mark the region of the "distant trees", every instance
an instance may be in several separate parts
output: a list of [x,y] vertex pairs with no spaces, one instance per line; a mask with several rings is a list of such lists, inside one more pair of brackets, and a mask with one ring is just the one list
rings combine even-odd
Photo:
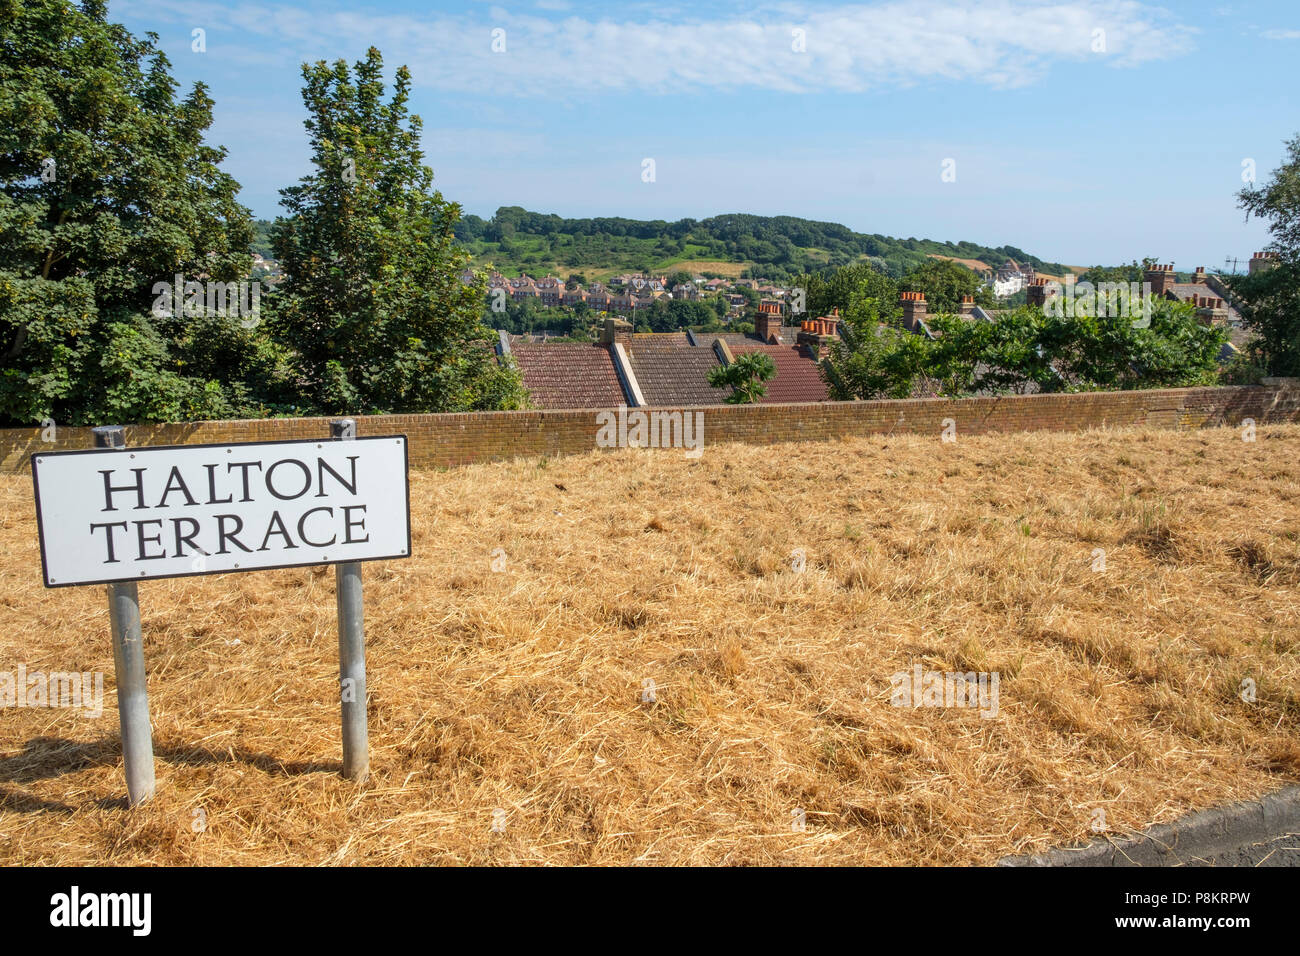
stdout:
[[492,312],[490,296],[483,307],[482,320],[486,327],[503,330],[513,334],[522,334],[544,331],[566,335],[585,328],[588,323],[590,308],[584,303],[572,310],[556,307],[543,306],[536,298],[528,297],[517,300],[507,297],[504,302],[504,311]]
[[843,313],[848,313],[854,297],[879,303],[882,315],[895,308],[899,289],[894,280],[868,263],[859,263],[840,268],[827,273],[815,273],[801,277],[795,284],[805,289],[805,304],[810,316],[817,317],[829,314],[837,308]]
[[857,233],[842,225],[787,216],[767,217],[744,214],[726,214],[701,220],[647,221],[616,218],[567,219],[514,207],[501,207],[489,221],[467,218],[457,232],[460,241],[476,256],[491,254],[503,269],[517,269],[531,248],[524,241],[546,238],[550,252],[563,268],[587,267],[597,269],[652,271],[659,264],[688,254],[695,258],[753,263],[745,271],[745,277],[789,281],[799,275],[836,268],[865,260],[896,279],[928,262],[930,254],[1001,262],[1011,256],[1044,272],[1063,272],[1061,264],[1045,262],[1014,247],[992,248],[969,242],[952,243],[913,239],[901,240],[877,234]]
[[643,320],[647,323],[653,332],[669,332],[692,327],[708,325],[716,321],[717,315],[705,302],[680,299],[671,299],[659,298],[652,304]]
[[1300,376],[1300,134],[1286,143],[1287,159],[1274,173],[1269,182],[1260,187],[1248,186],[1238,193],[1238,203],[1247,213],[1268,221],[1272,241],[1267,250],[1275,255],[1272,265],[1249,275],[1228,277],[1226,281],[1235,297],[1246,327],[1260,335],[1255,350],[1259,363],[1274,376]]
[[903,276],[898,285],[900,291],[925,293],[929,311],[939,313],[957,313],[963,296],[971,296],[976,304],[990,309],[995,305],[994,296],[979,274],[959,263],[944,259],[931,259]]
[[1153,258],[1149,258],[1140,263],[1135,260],[1129,264],[1113,267],[1094,266],[1085,271],[1079,278],[1079,282],[1090,282],[1095,285],[1103,282],[1138,283],[1144,282],[1144,270],[1156,262]]

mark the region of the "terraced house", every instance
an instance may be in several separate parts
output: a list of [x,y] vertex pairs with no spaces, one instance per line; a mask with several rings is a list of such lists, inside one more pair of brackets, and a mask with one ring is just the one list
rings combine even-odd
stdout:
[[839,332],[839,315],[804,321],[800,327],[781,326],[779,308],[759,312],[754,333],[695,333],[690,330],[666,333],[635,333],[628,321],[606,318],[599,343],[539,343],[498,331],[497,353],[500,361],[514,360],[536,407],[552,409],[706,405],[723,403],[729,392],[710,386],[708,376],[712,369],[735,361],[738,356],[755,352],[768,353],[777,368],[760,403],[826,402],[830,397],[819,367],[819,356]]

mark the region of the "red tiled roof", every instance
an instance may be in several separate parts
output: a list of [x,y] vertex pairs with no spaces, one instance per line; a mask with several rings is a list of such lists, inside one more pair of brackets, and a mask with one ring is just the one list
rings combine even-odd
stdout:
[[582,343],[556,343],[548,344],[513,345],[511,351],[519,367],[525,384],[536,406],[546,409],[608,408],[627,404],[610,353],[601,346]]
[[770,355],[776,366],[776,375],[766,383],[766,392],[760,400],[761,404],[829,401],[828,388],[820,375],[818,367],[808,350],[802,346],[743,344],[732,345],[728,343],[735,356],[755,352],[761,352]]

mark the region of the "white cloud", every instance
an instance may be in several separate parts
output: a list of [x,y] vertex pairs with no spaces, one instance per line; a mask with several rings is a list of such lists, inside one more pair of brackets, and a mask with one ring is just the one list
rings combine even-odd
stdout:
[[[495,6],[486,15],[392,14],[359,8],[334,12],[274,3],[228,7],[197,0],[132,0],[116,7],[142,19],[164,19],[257,36],[288,54],[310,49],[313,59],[358,55],[366,45],[377,44],[390,64],[408,63],[418,84],[447,91],[493,95],[560,96],[630,88],[674,94],[682,91],[763,89],[796,93],[847,92],[893,88],[934,80],[1008,87],[1028,85],[1045,75],[1055,62],[1094,62],[1127,67],[1189,52],[1194,31],[1164,10],[1131,0],[981,0],[887,0],[877,3],[809,7],[788,3],[764,13],[714,17],[652,14],[639,21],[512,13]],[[491,31],[498,26],[506,30],[506,53],[493,53]],[[804,30],[805,52],[792,50],[794,28]],[[1105,53],[1094,52],[1097,29],[1105,30]]]
[[1300,30],[1294,29],[1271,29],[1262,32],[1262,36],[1267,39],[1280,40],[1295,40],[1300,39]]

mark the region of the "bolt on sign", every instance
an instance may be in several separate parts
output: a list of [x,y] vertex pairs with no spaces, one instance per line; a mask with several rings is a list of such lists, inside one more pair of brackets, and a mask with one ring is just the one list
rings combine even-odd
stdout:
[[151,579],[326,564],[335,564],[339,635],[344,777],[365,778],[368,764],[361,562],[411,556],[407,439],[403,436],[357,437],[354,419],[331,420],[332,439],[126,449],[122,426],[95,428],[95,450],[34,454],[32,466],[44,582],[47,587],[107,584],[128,795],[132,807],[153,795],[154,775],[137,583]]

